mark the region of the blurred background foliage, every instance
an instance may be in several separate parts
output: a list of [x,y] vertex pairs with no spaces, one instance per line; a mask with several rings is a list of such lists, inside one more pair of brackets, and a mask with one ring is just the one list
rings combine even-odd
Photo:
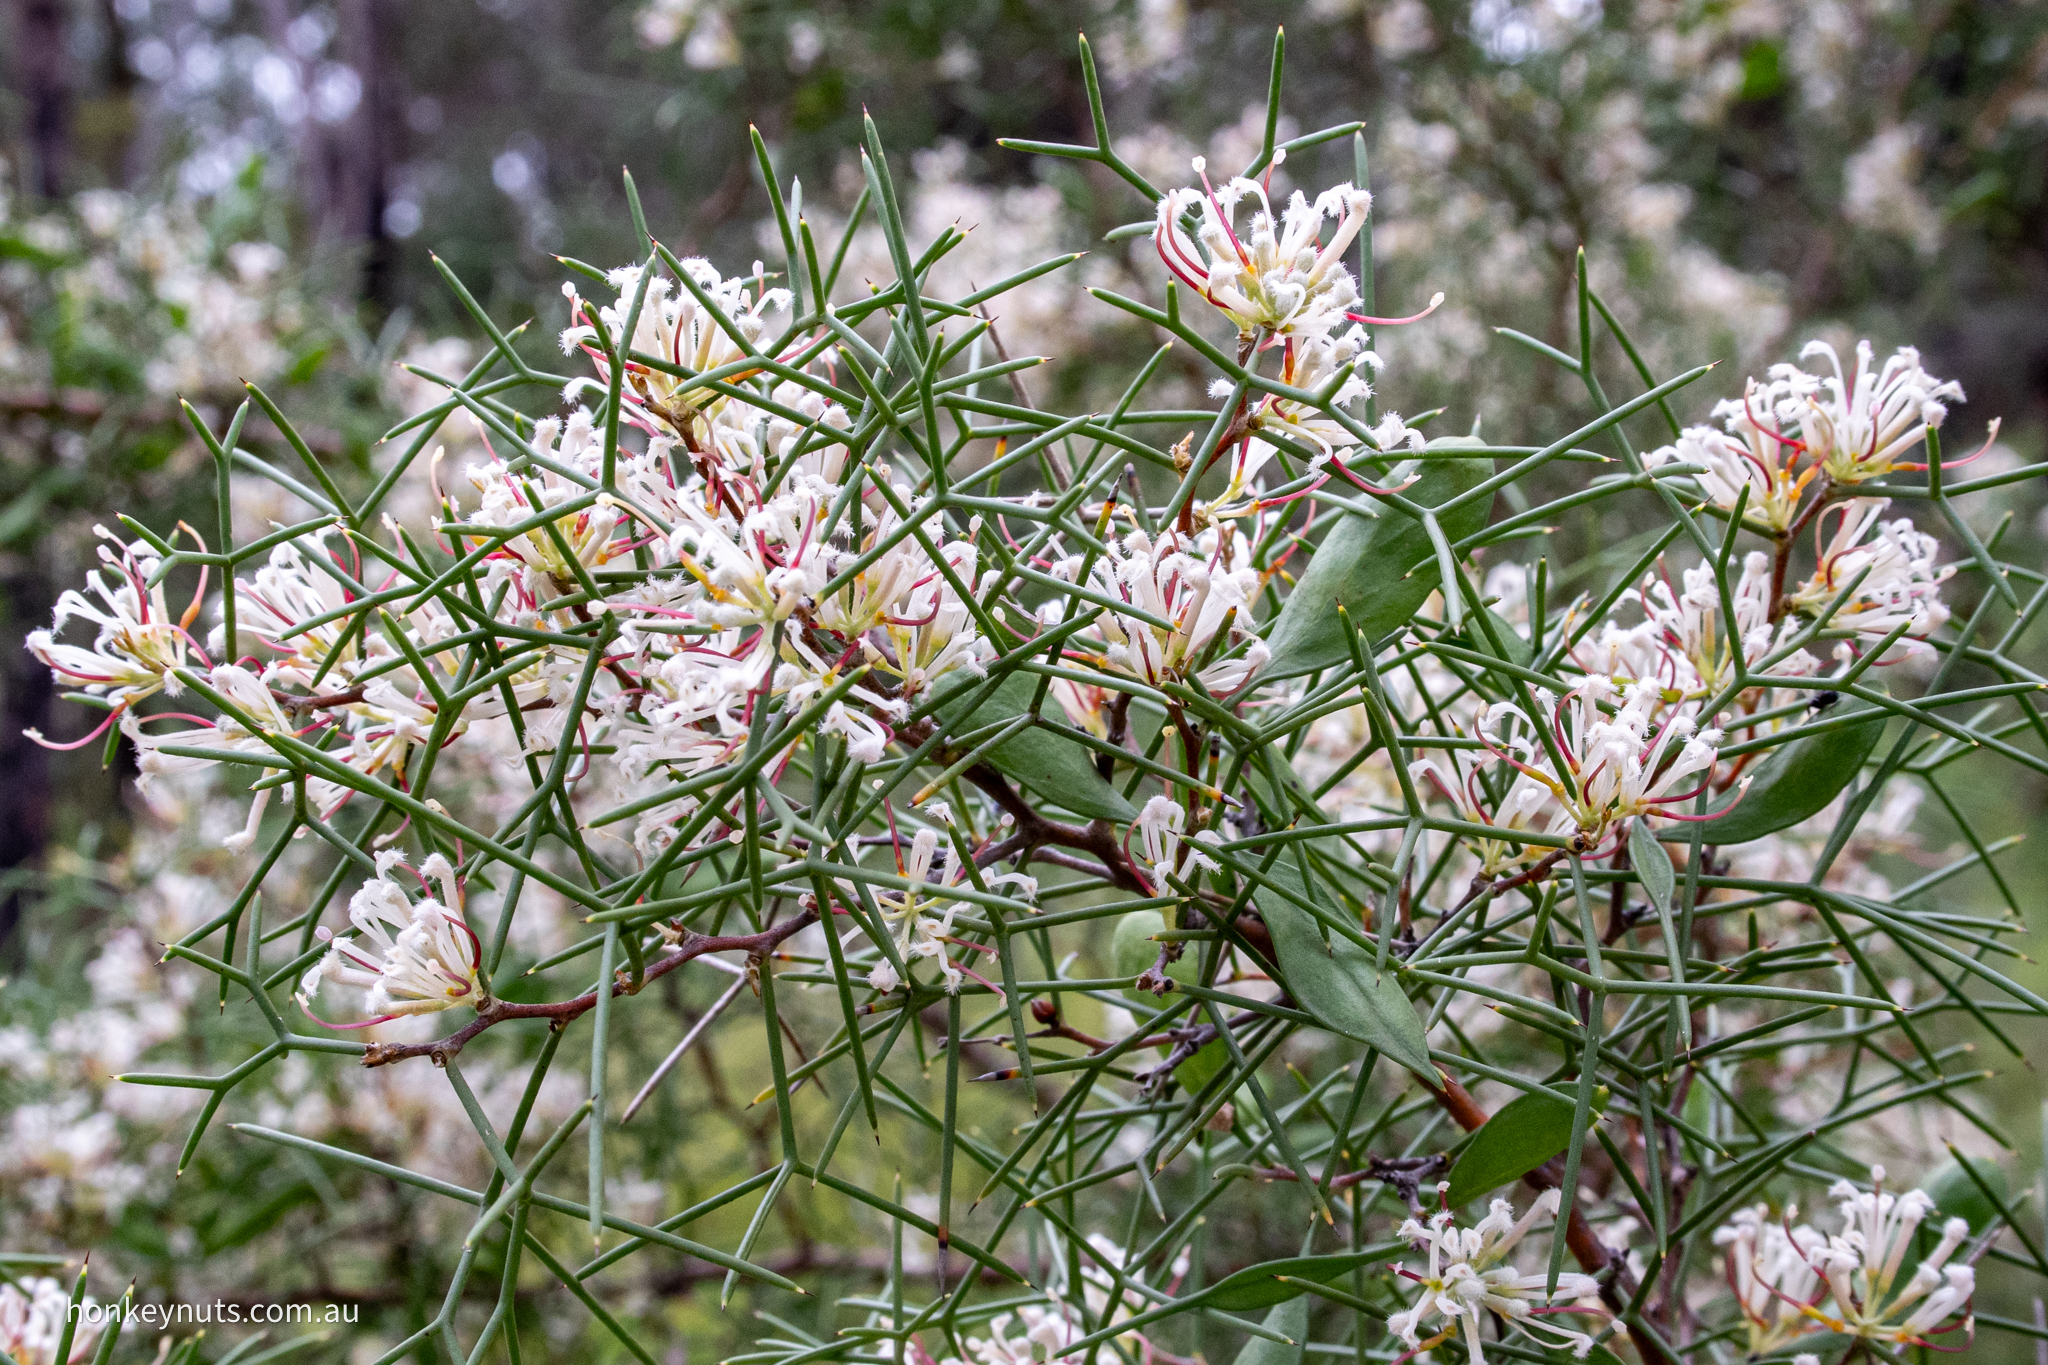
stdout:
[[[251,380],[279,399],[340,479],[370,474],[381,430],[431,389],[395,362],[458,375],[479,352],[432,259],[438,252],[501,323],[537,319],[525,343],[544,351],[564,319],[557,254],[611,266],[634,249],[619,170],[631,167],[657,237],[735,270],[771,250],[747,124],[756,124],[823,235],[837,235],[858,186],[853,152],[864,108],[897,158],[921,239],[954,221],[980,229],[946,267],[987,282],[1063,250],[1091,255],[1027,291],[999,321],[1010,351],[1067,358],[1027,380],[1061,405],[1083,405],[1152,346],[1081,292],[1087,282],[1157,296],[1161,277],[1146,240],[1103,241],[1151,207],[1102,167],[1018,155],[997,140],[1091,141],[1074,34],[1093,40],[1122,153],[1160,187],[1183,182],[1195,151],[1230,169],[1256,148],[1274,25],[1287,25],[1288,104],[1301,129],[1363,118],[1371,154],[1379,312],[1408,312],[1440,288],[1450,302],[1429,324],[1380,336],[1390,363],[1382,402],[1513,441],[1568,429],[1582,399],[1496,325],[1567,345],[1576,250],[1662,374],[1708,358],[1732,362],[1726,391],[1809,336],[1915,345],[1970,394],[1950,444],[1974,449],[1990,415],[2006,421],[1992,464],[2041,458],[2048,401],[2048,6],[2021,0],[1233,0],[443,0],[12,0],[0,116],[0,639],[20,639],[92,562],[94,525],[129,507],[154,526],[215,525],[209,468],[175,406],[184,397],[217,421]],[[165,1236],[151,1202],[169,1198],[163,1151],[34,1097],[50,1078],[0,1056],[0,1244],[120,1245],[124,1266],[169,1287],[210,1257],[302,1254],[308,1295],[337,1293],[319,1248],[354,1235],[385,1247],[383,1309],[416,1314],[442,1274],[409,1196],[346,1191],[270,1152],[201,1173],[197,1184],[270,1190],[185,1245]],[[166,881],[172,834],[153,835],[98,746],[52,754],[19,738],[26,726],[68,738],[46,674],[21,650],[0,647],[0,968],[11,980],[3,1024],[46,1032],[82,999],[129,1006],[149,995],[83,926],[174,921],[206,883]],[[436,1117],[393,1093],[359,1116],[364,1145],[430,1143]],[[694,1104],[716,1114],[737,1162],[765,1124],[709,1065]],[[2039,786],[1979,793],[1993,835],[2037,822]],[[2008,553],[2042,544],[2040,496],[2021,484],[2004,501]],[[690,1181],[658,1134],[696,1119],[653,1113],[639,1167],[649,1181]],[[1578,529],[1572,552],[1594,571],[1634,533],[1627,525]],[[1311,191],[1353,173],[1347,148],[1290,170]],[[302,1204],[326,1211],[288,1245],[263,1240]],[[730,1343],[732,1330],[678,1320],[678,1339]],[[104,1199],[34,1194],[91,1176]],[[846,276],[857,285],[873,241],[857,234]],[[256,420],[244,446],[259,457],[279,439]],[[830,1228],[791,1234],[817,1256]],[[708,1299],[671,1310],[711,1322]],[[710,1002],[676,997],[679,1020]]]

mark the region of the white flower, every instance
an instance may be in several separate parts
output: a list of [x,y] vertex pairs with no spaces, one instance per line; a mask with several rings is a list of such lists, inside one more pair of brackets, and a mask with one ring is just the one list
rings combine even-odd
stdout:
[[[705,308],[693,293],[660,274],[648,280],[636,329],[627,347],[696,373],[715,369],[745,358],[735,333],[752,346],[764,335],[766,313],[787,309],[791,298],[787,290],[765,288],[761,278],[723,278],[709,260],[690,258],[680,262],[711,305]],[[712,389],[691,385],[687,378],[637,362],[629,362],[624,394],[627,420],[651,434],[681,441],[692,455],[702,455],[713,445],[709,421],[727,399]],[[611,362],[588,315],[593,305],[581,298],[573,284],[563,286],[576,322],[559,338],[565,354],[579,348],[591,359],[598,378],[573,380],[564,395],[566,400],[585,390],[606,392]],[[611,271],[606,281],[619,293],[615,302],[595,309],[613,343],[619,343],[640,284],[641,266],[627,266]],[[746,374],[730,376],[735,383]]]
[[1802,471],[1797,466],[1801,451],[1799,441],[1781,434],[1767,415],[1759,415],[1758,405],[1769,411],[1768,399],[1752,379],[1742,401],[1724,401],[1714,411],[1725,419],[1725,431],[1701,425],[1684,429],[1675,443],[1646,454],[1644,464],[1654,469],[1668,462],[1705,466],[1697,479],[1712,505],[1732,510],[1745,487],[1749,490],[1744,517],[1777,533],[1790,527],[1797,518],[1800,501],[1820,467],[1811,462]]
[[[1505,833],[1542,827],[1554,799],[1553,789],[1527,772],[1518,772],[1497,802],[1483,779],[1484,771],[1498,759],[1491,753],[1466,749],[1445,749],[1440,756],[1422,757],[1409,762],[1410,777],[1426,800],[1431,789],[1450,802],[1462,820],[1498,828]],[[1538,846],[1511,842],[1504,839],[1481,839],[1474,843],[1483,870],[1491,874],[1517,864],[1533,861],[1542,856]]]
[[480,1008],[488,1003],[487,989],[481,978],[481,943],[463,915],[461,888],[450,864],[438,854],[428,858],[415,875],[425,889],[430,878],[440,883],[441,899],[429,895],[413,903],[388,874],[403,863],[399,854],[392,852],[378,856],[378,876],[352,896],[348,912],[356,934],[334,937],[323,928],[319,935],[332,941],[330,951],[302,979],[296,996],[309,1013],[322,980],[329,976],[344,984],[366,988],[365,1009],[373,1017],[358,1024],[329,1027],[363,1027],[399,1016],[436,1012],[464,1004]]
[[[857,644],[862,656],[882,674],[900,679],[899,695],[905,702],[928,689],[937,679],[957,669],[978,677],[996,649],[978,633],[972,613],[953,584],[972,585],[976,580],[979,556],[972,539],[955,540],[940,547],[943,567],[924,554],[914,538],[906,537],[838,594],[822,603],[818,623]],[[877,528],[878,537],[898,523],[892,513]]]
[[[523,607],[535,609],[544,578],[560,593],[577,580],[572,560],[586,569],[603,566],[616,554],[627,553],[628,542],[614,537],[628,522],[615,500],[606,495],[591,505],[564,514],[547,526],[538,526],[494,544],[486,563],[523,566],[529,573],[517,585]],[[466,474],[481,496],[480,506],[469,518],[471,525],[506,528],[526,523],[539,513],[581,496],[584,489],[546,470],[511,468],[504,460],[469,465]],[[532,445],[535,453],[571,468],[595,463],[598,443],[589,412],[579,408],[565,425],[550,417],[538,423]],[[489,543],[477,536],[474,547]]]
[[[1739,647],[1746,665],[1756,667],[1795,629],[1792,622],[1771,623],[1771,560],[1763,552],[1745,555],[1740,576],[1729,586],[1734,612],[1733,626],[1723,620],[1721,590],[1710,565],[1696,565],[1681,572],[1682,589],[1674,590],[1666,574],[1647,574],[1640,590],[1625,594],[1639,603],[1647,620],[1632,632],[1606,625],[1592,649],[1598,660],[1586,666],[1654,683],[1670,699],[1690,698],[1719,689],[1734,676],[1734,651]],[[1775,673],[1813,672],[1819,663],[1803,650],[1772,665]]]
[[1905,466],[1900,459],[1922,444],[1928,431],[1940,426],[1948,413],[1944,400],[1966,401],[1959,383],[1935,379],[1922,367],[1918,350],[1904,345],[1877,370],[1872,370],[1873,349],[1867,340],[1858,342],[1853,373],[1845,374],[1837,351],[1826,341],[1814,340],[1801,349],[1800,360],[1825,355],[1833,372],[1823,379],[1785,365],[1773,369],[1788,383],[1788,396],[1797,409],[1799,432],[1809,457],[1817,460],[1836,483],[1857,483]]
[[[1628,685],[1623,700],[1610,718],[1606,708],[1623,689],[1608,675],[1592,674],[1545,715],[1526,717],[1512,704],[1497,704],[1486,713],[1480,732],[1495,754],[1551,793],[1556,808],[1547,830],[1561,834],[1575,830],[1580,852],[1594,849],[1626,818],[1652,814],[1680,820],[1695,819],[1671,809],[1697,796],[1697,789],[1675,791],[1684,778],[1710,772],[1723,736],[1720,730],[1698,731],[1690,710],[1668,711],[1660,717],[1662,691],[1655,683],[1640,679]],[[1549,727],[1564,768],[1560,772],[1533,732],[1538,723]]]
[[1932,536],[1916,530],[1909,518],[1882,523],[1878,519],[1889,503],[1881,499],[1855,499],[1828,508],[1821,516],[1839,515],[1835,533],[1820,551],[1816,572],[1788,594],[1796,611],[1816,616],[1863,574],[1861,582],[1829,620],[1830,627],[1853,629],[1866,643],[1874,643],[1904,623],[1909,629],[1888,659],[1932,652],[1924,637],[1947,621],[1950,612],[1940,596],[1941,585],[1954,574],[1954,565],[1936,565],[1941,544]]
[[1071,723],[1100,739],[1108,737],[1118,693],[1095,684],[1067,678],[1057,678],[1050,681],[1050,694],[1056,700]]
[[1192,878],[1199,869],[1220,871],[1219,863],[1194,847],[1198,843],[1219,843],[1221,838],[1213,830],[1198,831],[1190,841],[1183,838],[1187,812],[1182,803],[1162,793],[1149,799],[1132,825],[1132,831],[1139,836],[1142,855],[1155,888],[1165,894],[1168,876],[1184,880]]
[[[1651,468],[1673,461],[1704,466],[1698,480],[1710,503],[1731,510],[1744,487],[1748,489],[1745,519],[1780,534],[1800,521],[1802,500],[1819,477],[1838,485],[1855,485],[1900,469],[1925,469],[1925,462],[1906,460],[1947,417],[1947,401],[1964,401],[1963,391],[1956,382],[1939,380],[1923,369],[1917,349],[1903,346],[1879,368],[1869,341],[1858,342],[1854,370],[1846,374],[1834,346],[1816,339],[1801,349],[1801,361],[1820,355],[1829,362],[1829,373],[1815,374],[1793,364],[1773,365],[1765,381],[1750,379],[1741,398],[1721,401],[1714,410],[1726,430],[1701,426],[1684,429],[1675,443],[1652,452],[1644,460]],[[1988,436],[1995,440],[1999,423],[1994,419]]]
[[1420,431],[1409,427],[1399,412],[1387,410],[1371,429],[1375,444],[1380,450],[1389,452],[1404,449],[1414,452],[1422,452],[1426,447],[1426,440]]
[[[63,592],[56,603],[51,630],[31,632],[26,646],[60,683],[106,699],[118,713],[161,690],[175,697],[183,688],[172,670],[187,667],[197,650],[187,629],[201,607],[197,594],[181,618],[168,612],[162,584],[146,586],[161,561],[145,541],[126,546],[103,526],[94,529],[108,544],[97,548],[102,567],[86,576],[97,604],[76,589]],[[100,629],[90,649],[55,641],[73,617],[94,621]]]
[[[988,1321],[989,1338],[966,1338],[968,1353],[981,1365],[1030,1365],[1067,1359],[1067,1348],[1084,1336],[1077,1314],[1055,1300],[1050,1306],[1025,1305],[1013,1312],[998,1315]],[[1014,1321],[1022,1330],[1020,1336],[1011,1339],[1007,1331]]]
[[[345,690],[366,661],[391,657],[394,651],[378,630],[355,630],[353,616],[343,615],[306,629],[306,623],[347,607],[351,595],[336,577],[307,564],[307,550],[320,556],[331,552],[317,539],[307,543],[289,542],[273,547],[267,563],[248,580],[234,580],[238,635],[252,635],[269,653],[260,673],[266,683],[309,686],[316,675],[321,676],[323,689],[330,692]],[[224,637],[224,628],[216,628],[215,637]]]
[[823,498],[810,490],[791,490],[763,504],[744,506],[722,500],[709,503],[698,497],[684,498],[679,507],[681,516],[668,540],[670,552],[702,589],[703,598],[690,608],[692,618],[717,626],[769,625],[790,617],[827,583],[826,546],[816,532],[827,511]]
[[[845,699],[833,701],[817,724],[818,735],[837,734],[846,738],[849,757],[866,764],[880,761],[893,734],[875,715],[848,705]],[[813,676],[797,665],[784,665],[777,671],[776,688],[787,695],[787,706],[798,711],[808,705],[839,679],[831,669]],[[905,708],[901,702],[887,699],[856,685],[845,696],[900,719]]]
[[[1194,169],[1203,177],[1204,190],[1180,189],[1160,201],[1154,237],[1158,252],[1173,274],[1231,319],[1245,339],[1324,333],[1342,321],[1359,298],[1355,283],[1341,259],[1364,225],[1371,208],[1371,194],[1344,183],[1325,192],[1312,204],[1297,191],[1277,223],[1263,185],[1245,178],[1232,179],[1219,191],[1209,185],[1203,160],[1197,158]],[[1242,238],[1234,225],[1237,204],[1249,198],[1258,205]],[[1180,219],[1192,208],[1200,214],[1199,243],[1187,236]],[[1321,224],[1328,217],[1339,221],[1327,244],[1319,240]]]
[[[1341,334],[1304,336],[1290,341],[1285,350],[1279,382],[1317,394],[1329,391],[1328,406],[1343,409],[1373,393],[1369,378],[1383,366],[1380,357],[1368,347],[1364,329],[1355,326]],[[1250,431],[1277,431],[1313,448],[1323,456],[1361,443],[1357,435],[1318,406],[1270,394],[1249,414]],[[1218,500],[1218,505],[1232,502],[1232,495],[1270,458],[1274,448],[1254,436],[1238,452],[1237,464],[1247,469],[1233,468],[1231,491]]]
[[[0,1285],[0,1350],[20,1365],[59,1365],[55,1358],[71,1308],[69,1294],[53,1278],[37,1277]],[[96,1300],[90,1294],[81,1299],[74,1333],[65,1365],[89,1359],[104,1325]]]
[[[1918,1188],[1896,1196],[1883,1190],[1884,1169],[1871,1167],[1872,1191],[1861,1191],[1848,1181],[1838,1181],[1829,1192],[1837,1200],[1844,1225],[1813,1258],[1832,1294],[1832,1303],[1817,1316],[1831,1330],[1899,1345],[1926,1345],[1929,1337],[1959,1327],[1967,1333],[1974,1332],[1968,1309],[1974,1290],[1974,1269],[1967,1264],[1949,1265],[1948,1260],[1970,1234],[1969,1224],[1959,1217],[1946,1220],[1939,1243],[1901,1286],[1894,1282],[1923,1219],[1935,1211],[1933,1201]],[[1959,1313],[1964,1315],[1961,1324],[1942,1326]]]
[[[1485,1315],[1494,1314],[1525,1331],[1545,1347],[1565,1347],[1583,1359],[1594,1345],[1590,1336],[1544,1320],[1554,1312],[1598,1312],[1570,1306],[1599,1291],[1594,1277],[1578,1272],[1560,1272],[1555,1295],[1546,1295],[1547,1273],[1521,1274],[1503,1261],[1540,1217],[1556,1218],[1560,1194],[1554,1189],[1543,1192],[1518,1221],[1508,1199],[1494,1198],[1487,1216],[1471,1228],[1460,1228],[1448,1208],[1433,1215],[1426,1225],[1411,1219],[1401,1224],[1399,1235],[1427,1254],[1427,1269],[1419,1273],[1403,1265],[1397,1273],[1422,1285],[1421,1295],[1411,1307],[1388,1317],[1388,1329],[1413,1352],[1429,1350],[1466,1328],[1462,1340],[1476,1365],[1482,1361]],[[1425,1341],[1421,1333],[1441,1319],[1443,1327]]]
[[[877,890],[874,898],[900,957],[907,967],[922,959],[936,960],[947,992],[957,992],[968,976],[997,990],[990,981],[946,956],[947,944],[971,949],[978,946],[953,937],[953,919],[967,904],[946,895],[963,881],[964,867],[949,853],[936,880],[933,867],[938,858],[939,835],[934,829],[920,829],[913,838],[907,860],[902,863],[902,876],[912,884],[904,890]],[[982,883],[990,887],[1013,886],[1021,899],[1036,898],[1037,879],[1022,873],[982,874]],[[892,964],[885,955],[872,966],[867,981],[874,990],[889,991],[902,984]],[[841,883],[844,899],[853,900],[857,894],[847,883]]]
[[1825,1247],[1827,1238],[1812,1228],[1790,1223],[1797,1210],[1787,1209],[1783,1224],[1767,1221],[1767,1205],[1737,1210],[1730,1223],[1714,1232],[1714,1244],[1725,1248],[1727,1278],[1749,1327],[1748,1356],[1761,1356],[1818,1326],[1804,1311],[1818,1301],[1821,1282],[1815,1258]]
[[[1166,677],[1186,677],[1204,659],[1228,619],[1233,637],[1249,634],[1250,606],[1260,588],[1260,574],[1252,568],[1225,568],[1227,547],[1220,542],[1207,554],[1172,530],[1153,538],[1138,530],[1120,541],[1110,540],[1107,553],[1092,569],[1093,586],[1104,595],[1120,599],[1166,625],[1111,609],[1100,621],[1106,667],[1155,683]],[[1243,687],[1268,654],[1255,648],[1242,658],[1211,664],[1194,674],[1211,692],[1224,696]]]

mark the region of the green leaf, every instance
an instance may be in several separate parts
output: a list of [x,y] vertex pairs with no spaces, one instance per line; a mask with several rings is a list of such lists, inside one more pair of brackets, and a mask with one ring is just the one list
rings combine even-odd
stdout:
[[1660,914],[1670,914],[1675,886],[1675,872],[1668,853],[1644,820],[1638,819],[1633,824],[1629,838],[1630,861],[1646,894]]
[[1818,813],[1853,780],[1885,731],[1887,714],[1867,703],[1844,700],[1823,714],[1829,718],[1850,713],[1873,712],[1868,720],[1796,738],[1775,749],[1754,769],[1746,792],[1730,794],[1709,811],[1711,817],[1703,827],[1706,843],[1718,846],[1742,844],[1789,827]]
[[16,259],[26,261],[38,270],[49,270],[64,263],[64,256],[46,250],[16,233],[0,233],[0,260]]
[[[1485,610],[1494,634],[1505,651],[1508,661],[1527,667],[1533,663],[1534,653],[1529,641],[1509,622],[1490,607]],[[1459,633],[1458,639],[1467,648],[1480,653],[1493,654],[1492,643],[1482,628],[1473,623]]]
[[[1273,653],[1266,670],[1269,677],[1287,677],[1346,662],[1351,655],[1336,608],[1341,604],[1368,641],[1377,641],[1406,623],[1438,586],[1439,574],[1430,540],[1421,522],[1389,508],[1376,517],[1345,513],[1322,543],[1279,614],[1269,641]],[[1495,472],[1491,458],[1429,460],[1423,475],[1402,495],[1419,505],[1433,508],[1478,485]],[[1491,514],[1491,498],[1477,498],[1440,520],[1444,534],[1454,542],[1482,530]],[[1455,448],[1471,438],[1447,438],[1429,443],[1431,449]]]
[[1283,1304],[1308,1292],[1302,1284],[1283,1283],[1278,1277],[1325,1284],[1352,1270],[1380,1260],[1402,1248],[1400,1243],[1389,1243],[1350,1253],[1288,1258],[1246,1267],[1224,1278],[1208,1288],[1179,1302],[1190,1307],[1198,1305],[1236,1313]]
[[[1570,1146],[1575,1106],[1571,1099],[1547,1090],[1524,1093],[1497,1111],[1488,1122],[1476,1130],[1451,1173],[1448,1200],[1451,1208],[1458,1208],[1534,1170]],[[1605,1086],[1595,1089],[1593,1107],[1596,1115],[1604,1110],[1608,1092]]]
[[[997,746],[988,757],[993,766],[1043,798],[1081,816],[1127,822],[1137,814],[1125,799],[1099,774],[1088,748],[1034,725]],[[1005,675],[992,696],[968,713],[963,695],[939,703],[936,712],[947,729],[958,734],[1017,717],[1029,709],[1036,681],[1019,671]],[[980,686],[980,680],[963,674],[942,692],[967,693]]]
[[1199,1094],[1215,1076],[1230,1064],[1231,1058],[1226,1044],[1218,1040],[1207,1043],[1176,1068],[1173,1076],[1187,1096]]
[[[1380,973],[1374,955],[1347,937],[1333,933],[1327,942],[1314,915],[1281,896],[1263,891],[1258,898],[1259,910],[1271,933],[1289,992],[1300,1006],[1330,1030],[1378,1049],[1382,1054],[1433,1084],[1440,1084],[1430,1060],[1423,1025],[1392,969]],[[1308,898],[1291,858],[1284,853],[1264,874],[1269,881],[1304,899]]]
[[307,383],[315,376],[328,355],[328,348],[323,345],[310,348],[295,359],[282,381],[287,386]]
[[[1964,1167],[1961,1159],[1951,1159],[1920,1186],[1934,1202],[1937,1212],[1929,1215],[1922,1224],[1922,1233],[1929,1246],[1938,1237],[1941,1224],[1948,1218],[1961,1217],[1969,1223],[1973,1235],[1983,1232],[1999,1214],[1994,1203]],[[2000,1199],[2009,1203],[2008,1182],[2004,1171],[1996,1163],[1980,1159],[1970,1159],[1969,1164],[1976,1174]]]
[[1297,1344],[1290,1346],[1258,1337],[1250,1338],[1235,1359],[1234,1365],[1301,1365],[1309,1330],[1309,1301],[1304,1293],[1271,1309],[1264,1320],[1265,1327],[1287,1337]]

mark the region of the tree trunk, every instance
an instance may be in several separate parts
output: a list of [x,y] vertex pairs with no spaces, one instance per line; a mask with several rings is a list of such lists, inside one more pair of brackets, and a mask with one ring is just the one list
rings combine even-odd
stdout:
[[72,95],[65,0],[18,0],[16,32],[16,88],[21,91],[27,114],[27,136],[32,158],[32,185],[46,199],[62,196],[68,167],[70,108]]

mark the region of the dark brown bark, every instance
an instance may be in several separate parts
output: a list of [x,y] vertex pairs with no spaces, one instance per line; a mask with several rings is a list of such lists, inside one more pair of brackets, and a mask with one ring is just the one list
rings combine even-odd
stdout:
[[74,93],[67,39],[67,11],[64,0],[17,0],[15,34],[15,82],[26,109],[26,131],[32,159],[32,182],[37,192],[47,198],[58,198],[65,191],[69,160],[71,108]]
[[[50,838],[50,811],[53,801],[50,754],[25,736],[24,730],[52,728],[55,689],[49,671],[18,645],[0,657],[0,773],[5,775],[8,797],[0,803],[0,874],[38,865]],[[0,579],[0,617],[16,623],[30,620],[43,624],[55,594],[39,555],[15,557],[14,570]],[[0,961],[14,961],[20,956],[18,934],[25,904],[34,894],[30,888],[15,885],[0,896]]]

